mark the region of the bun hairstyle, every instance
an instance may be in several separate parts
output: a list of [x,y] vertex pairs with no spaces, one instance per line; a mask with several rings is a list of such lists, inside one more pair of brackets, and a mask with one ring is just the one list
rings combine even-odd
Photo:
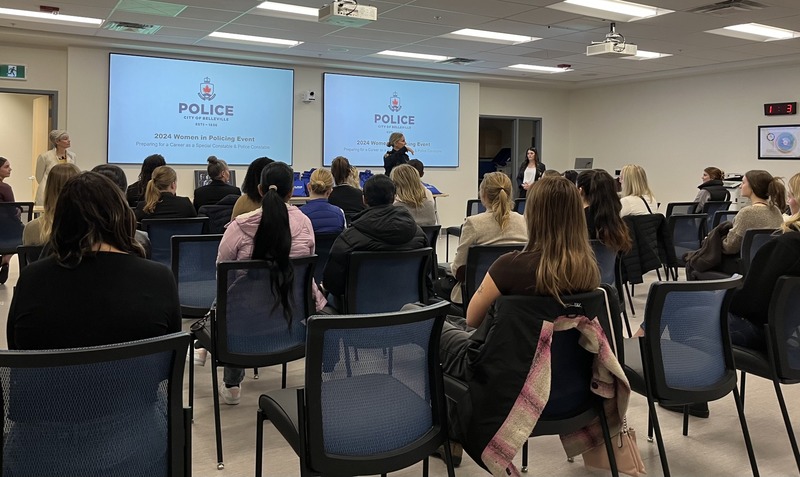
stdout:
[[351,166],[347,158],[343,156],[338,156],[332,161],[331,168],[331,172],[336,185],[346,184],[351,173]]
[[768,171],[762,170],[752,170],[745,173],[747,179],[753,194],[757,197],[763,200],[768,200],[769,204],[775,206],[782,212],[786,209],[786,189],[780,177],[773,177]]
[[175,171],[169,166],[159,166],[153,171],[152,176],[146,187],[145,196],[145,205],[143,209],[145,213],[153,213],[157,204],[160,200],[161,193],[168,190],[171,185],[177,181],[177,176]]
[[323,195],[331,191],[334,185],[334,178],[329,170],[322,168],[318,168],[313,171],[310,176],[309,183],[312,193]]
[[711,180],[722,180],[724,176],[724,171],[716,167],[708,167],[704,169],[704,173],[708,174]]
[[388,141],[387,142],[387,147],[394,147],[395,143],[399,140],[404,137],[403,133],[397,132],[393,132],[390,136]]
[[265,167],[261,174],[260,190],[263,194],[262,205],[262,215],[254,239],[254,244],[251,259],[256,260],[265,260],[270,262],[270,273],[273,295],[283,307],[284,317],[290,327],[292,320],[292,300],[294,275],[289,256],[291,248],[291,234],[288,211],[286,201],[293,189],[294,183],[294,176],[292,168],[281,162],[273,162]]
[[480,194],[487,204],[495,220],[500,226],[502,231],[507,226],[512,208],[511,196],[512,188],[511,182],[508,176],[502,172],[493,172],[485,174],[483,180],[480,185]]
[[207,161],[208,163],[207,170],[209,177],[215,180],[221,180],[224,173],[228,168],[227,163],[223,160],[218,159],[217,157],[212,155],[208,157]]

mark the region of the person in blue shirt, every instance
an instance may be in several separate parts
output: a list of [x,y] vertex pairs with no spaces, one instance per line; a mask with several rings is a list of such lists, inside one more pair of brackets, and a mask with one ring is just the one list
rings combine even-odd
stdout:
[[299,209],[311,220],[315,234],[326,233],[340,233],[345,227],[345,216],[342,209],[329,203],[328,198],[333,189],[334,181],[331,172],[326,169],[320,168],[313,171],[307,186],[310,200]]

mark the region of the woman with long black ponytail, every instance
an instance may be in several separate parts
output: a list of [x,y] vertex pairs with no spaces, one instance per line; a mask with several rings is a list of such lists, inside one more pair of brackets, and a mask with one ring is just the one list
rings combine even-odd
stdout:
[[[264,167],[258,188],[262,198],[261,208],[238,216],[227,226],[218,251],[217,262],[237,260],[265,260],[271,263],[270,271],[276,303],[282,304],[287,325],[291,325],[291,297],[293,285],[293,273],[290,258],[311,255],[315,252],[314,232],[310,220],[296,206],[289,204],[294,185],[293,170],[284,163],[276,162]],[[220,394],[227,404],[239,404],[244,369],[225,367]],[[327,304],[322,294],[315,287],[314,292],[317,311]]]

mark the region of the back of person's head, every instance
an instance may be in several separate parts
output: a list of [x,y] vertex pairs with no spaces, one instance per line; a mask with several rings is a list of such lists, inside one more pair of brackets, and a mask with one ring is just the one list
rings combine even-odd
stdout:
[[331,191],[334,185],[334,178],[329,170],[322,168],[317,168],[311,174],[309,180],[309,185],[312,192],[316,194],[324,195]]
[[215,156],[212,155],[207,158],[208,165],[207,168],[207,172],[210,178],[214,180],[223,180],[223,176],[228,167],[227,163],[223,160],[219,159]]
[[133,239],[136,228],[136,221],[133,211],[128,205],[120,189],[109,179],[101,174],[93,172],[84,172],[73,177],[66,182],[56,203],[50,244],[59,264],[68,268],[77,267],[87,255],[91,255],[97,252],[103,242],[125,253],[132,253],[144,258],[144,249]]
[[148,156],[144,159],[138,179],[140,183],[140,186],[145,187],[147,183],[151,179],[153,171],[160,166],[165,166],[166,162],[163,156],[159,154],[155,154]]
[[403,164],[393,168],[390,173],[390,177],[396,188],[396,196],[399,201],[410,206],[417,208],[422,206],[426,199],[425,187],[423,186],[418,173],[414,167],[407,164]]
[[791,217],[785,221],[781,228],[782,228],[783,232],[794,231],[800,231],[800,204],[798,204],[800,201],[800,173],[796,173],[790,178],[788,182],[787,192],[788,200],[792,213]]
[[576,183],[578,175],[578,172],[574,170],[566,170],[563,174],[563,176],[571,182]]
[[512,185],[508,176],[502,172],[494,172],[485,174],[480,185],[480,196],[498,224],[503,230],[507,226],[512,208],[511,196],[512,190]]
[[708,174],[710,180],[722,180],[724,176],[724,172],[720,169],[712,166],[713,167],[708,167],[704,169],[704,173]]
[[762,170],[751,170],[745,173],[750,188],[755,196],[763,200],[767,200],[770,204],[775,206],[782,211],[786,208],[786,189],[780,177],[773,177],[768,171]]
[[556,170],[552,169],[548,169],[543,172],[542,177],[559,177],[562,175]]
[[292,315],[292,309],[291,300],[294,278],[289,255],[291,248],[291,235],[288,211],[286,203],[293,190],[294,182],[294,174],[292,168],[281,162],[274,162],[263,168],[259,188],[263,195],[262,204],[262,215],[254,239],[254,244],[251,258],[255,260],[267,260],[270,264],[270,273],[273,295],[282,305],[285,319],[291,325]]
[[424,175],[424,165],[420,160],[416,159],[410,159],[407,164],[415,168],[419,174],[419,175],[421,179]]
[[525,212],[529,236],[525,250],[540,254],[540,260],[535,279],[537,293],[557,297],[563,294],[592,290],[601,284],[599,270],[588,240],[587,227],[580,194],[574,184],[562,177],[543,177],[532,185],[528,191]]
[[346,184],[351,173],[351,166],[347,158],[342,156],[338,156],[332,161],[331,166],[331,172],[335,181],[336,185]]
[[394,146],[396,142],[404,137],[403,133],[397,132],[392,132],[390,135],[389,139],[387,142],[387,147],[394,147]]
[[127,188],[127,179],[123,170],[118,166],[110,164],[101,164],[93,168],[91,172],[97,172],[109,178],[113,182],[124,192]]
[[387,176],[383,174],[377,174],[369,178],[364,185],[364,199],[368,207],[388,205],[393,203],[396,195],[396,188],[394,182]]
[[622,196],[647,196],[651,198],[654,198],[652,191],[649,187],[646,172],[641,166],[633,164],[629,164],[622,167],[620,174],[622,181]]
[[256,159],[249,165],[242,184],[242,192],[248,196],[253,202],[261,202],[262,198],[258,188],[261,180],[261,173],[266,166],[274,162],[273,160],[267,157],[260,157]]
[[158,202],[159,202],[161,193],[169,190],[172,184],[177,182],[177,175],[174,169],[168,166],[158,166],[153,172],[150,181],[148,181],[145,192],[145,205],[143,209],[146,213],[153,213]]
[[593,215],[596,235],[601,242],[613,250],[627,252],[631,247],[631,241],[626,223],[619,217],[622,206],[616,191],[616,180],[607,172],[603,170],[589,170],[580,172],[577,179],[577,185],[589,206],[589,212]]
[[66,182],[73,177],[78,175],[80,171],[78,167],[71,163],[55,164],[48,175],[48,178],[45,184],[44,203],[44,212],[42,216],[40,230],[40,242],[44,243],[48,241],[51,235],[53,220],[53,215],[58,198]]

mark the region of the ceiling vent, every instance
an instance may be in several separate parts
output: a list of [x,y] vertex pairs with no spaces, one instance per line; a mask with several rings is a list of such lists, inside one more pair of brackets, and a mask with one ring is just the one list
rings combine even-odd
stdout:
[[768,6],[752,0],[726,0],[720,2],[687,10],[691,13],[710,14],[722,16],[745,12],[750,12],[763,9]]
[[437,62],[437,63],[442,64],[451,64],[455,65],[464,66],[480,61],[475,59],[461,58],[457,57],[456,58],[452,58],[445,60]]
[[102,28],[112,31],[131,33],[135,33],[145,35],[151,35],[157,32],[162,27],[159,25],[153,25],[129,22],[109,22]]

